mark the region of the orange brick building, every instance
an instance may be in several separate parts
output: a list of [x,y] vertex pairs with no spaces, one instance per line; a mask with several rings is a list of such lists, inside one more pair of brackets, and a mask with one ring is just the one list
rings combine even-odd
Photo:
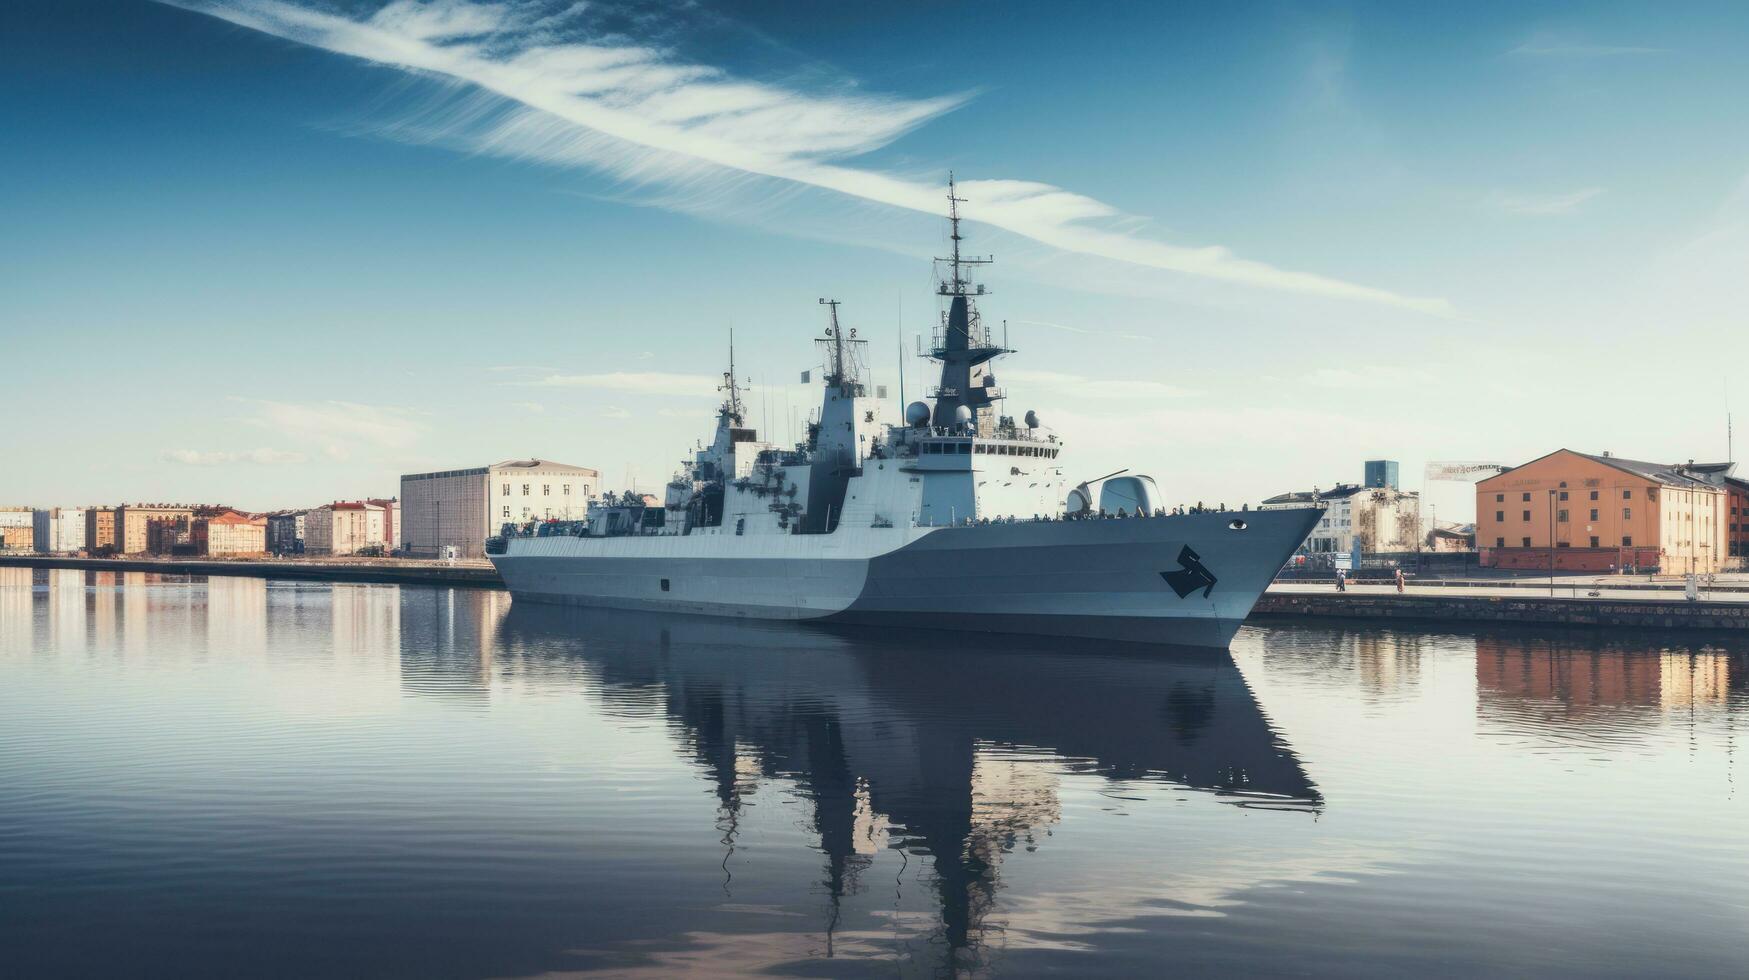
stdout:
[[1705,574],[1721,570],[1728,558],[1728,491],[1707,478],[1719,474],[1721,467],[1653,463],[1580,453],[1563,449],[1477,483],[1477,540],[1481,564],[1491,567],[1606,572],[1621,568],[1647,569],[1656,567],[1666,574]]
[[1724,480],[1724,486],[1729,496],[1727,539],[1729,556],[1741,559],[1749,559],[1749,481],[1727,476]]

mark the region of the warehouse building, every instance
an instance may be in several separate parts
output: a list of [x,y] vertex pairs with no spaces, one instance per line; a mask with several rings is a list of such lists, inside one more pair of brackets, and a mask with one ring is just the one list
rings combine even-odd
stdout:
[[1667,574],[1710,574],[1721,570],[1728,559],[1729,464],[1661,464],[1562,449],[1477,483],[1477,542],[1483,565],[1490,567],[1605,572],[1617,569],[1658,569]]
[[445,548],[454,547],[459,557],[483,557],[485,540],[506,523],[539,520],[581,520],[586,517],[589,499],[600,489],[600,471],[541,459],[509,460],[488,466],[406,475],[401,478],[400,509],[402,546],[410,556],[430,558],[442,557]]

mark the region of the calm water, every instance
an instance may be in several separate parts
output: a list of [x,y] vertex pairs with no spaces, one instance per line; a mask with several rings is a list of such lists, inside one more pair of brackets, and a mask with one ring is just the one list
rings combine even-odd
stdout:
[[1642,636],[1508,631],[1459,634],[1289,626],[1244,630],[1230,655],[1116,655],[1095,645],[839,633],[519,607],[498,592],[0,569],[0,975],[513,977],[556,973],[882,975],[1157,974],[1744,976],[1749,934],[1749,700],[1745,649]]

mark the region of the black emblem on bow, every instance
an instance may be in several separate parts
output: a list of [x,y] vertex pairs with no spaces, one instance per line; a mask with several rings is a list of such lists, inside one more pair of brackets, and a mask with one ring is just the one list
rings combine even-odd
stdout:
[[1184,546],[1178,556],[1179,570],[1159,573],[1182,600],[1197,589],[1203,589],[1203,598],[1208,598],[1217,582],[1216,576],[1202,563],[1199,555],[1188,546]]

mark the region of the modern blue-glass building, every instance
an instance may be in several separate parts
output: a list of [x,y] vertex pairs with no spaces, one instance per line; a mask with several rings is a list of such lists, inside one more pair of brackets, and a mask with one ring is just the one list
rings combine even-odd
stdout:
[[1399,465],[1397,461],[1389,460],[1369,460],[1364,463],[1364,485],[1369,488],[1382,488],[1397,489],[1399,485]]

